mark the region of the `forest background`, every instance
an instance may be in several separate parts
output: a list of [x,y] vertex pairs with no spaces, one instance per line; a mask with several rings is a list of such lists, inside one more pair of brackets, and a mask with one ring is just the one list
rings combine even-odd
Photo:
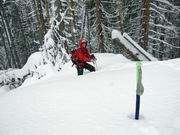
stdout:
[[[31,54],[38,51],[42,51],[46,60],[56,66],[57,61],[63,60],[66,61],[67,57],[63,54],[68,54],[70,51],[78,46],[78,42],[80,37],[86,38],[88,42],[88,49],[93,53],[122,53],[122,50],[117,46],[112,44],[111,33],[113,29],[115,29],[128,33],[132,38],[148,52],[160,60],[172,59],[180,57],[180,0],[0,0],[0,70],[3,70],[11,68],[22,68]],[[64,53],[63,47],[66,51]]]

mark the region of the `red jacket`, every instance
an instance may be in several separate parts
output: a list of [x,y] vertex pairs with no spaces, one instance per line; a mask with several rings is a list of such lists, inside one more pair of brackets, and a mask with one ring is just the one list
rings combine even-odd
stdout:
[[87,46],[87,42],[86,40],[82,38],[81,40],[80,38],[79,45],[80,47],[79,48],[72,51],[71,54],[71,58],[72,62],[78,66],[83,66],[87,63],[85,62],[89,62],[93,59],[92,57],[89,53],[86,47]]
[[71,56],[76,62],[83,63],[90,62],[92,58],[87,49],[88,48],[82,47],[81,47],[77,49],[72,51],[72,56]]

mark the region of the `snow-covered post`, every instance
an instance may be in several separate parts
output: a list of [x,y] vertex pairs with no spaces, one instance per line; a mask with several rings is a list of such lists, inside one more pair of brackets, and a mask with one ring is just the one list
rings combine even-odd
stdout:
[[142,84],[142,73],[141,64],[142,66],[141,62],[137,62],[136,65],[136,72],[137,82],[136,97],[136,103],[135,116],[135,120],[138,120],[139,118],[140,104],[140,97],[144,92],[144,88]]

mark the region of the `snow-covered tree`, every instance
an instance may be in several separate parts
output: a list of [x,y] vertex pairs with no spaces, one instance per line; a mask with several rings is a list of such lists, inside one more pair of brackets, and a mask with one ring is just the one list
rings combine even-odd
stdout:
[[52,8],[52,13],[51,11],[52,16],[49,25],[50,23],[50,28],[47,32],[44,37],[44,44],[42,48],[43,50],[46,62],[52,65],[58,70],[60,70],[62,65],[66,62],[68,61],[68,55],[65,49],[65,45],[67,39],[65,37],[67,33],[66,34],[65,28],[65,24],[66,18],[68,21],[69,17],[68,18],[67,13],[70,8],[71,7],[67,7],[65,8],[67,9],[63,10],[64,3],[63,2],[58,0],[54,0],[51,4]]
[[[180,56],[180,44],[179,46],[180,38],[180,2],[176,0],[130,0],[55,0],[0,0],[0,37],[1,49],[0,54],[6,62],[4,68],[21,68],[26,62],[30,55],[41,47],[44,51],[46,55],[46,60],[50,59],[53,66],[60,58],[61,60],[62,52],[61,47],[66,49],[66,53],[78,46],[78,42],[81,37],[87,38],[88,43],[88,47],[91,52],[109,52],[120,53],[118,47],[113,46],[111,42],[111,33],[112,29],[118,29],[123,32],[126,32],[137,42],[156,57],[160,59],[166,59],[178,57]],[[46,44],[53,43],[50,46]]]
[[116,1],[117,5],[117,10],[119,18],[119,22],[120,30],[123,34],[124,29],[123,26],[124,15],[123,17],[123,7],[124,3],[123,5],[123,0],[118,0]]
[[[3,26],[1,25],[0,26],[0,48],[1,46],[0,50],[1,60],[0,65],[1,63],[0,67],[1,65],[2,69],[6,69],[11,67],[11,57],[9,55],[9,48],[5,42],[6,42],[3,30]],[[0,25],[1,23],[2,25],[2,20],[0,22],[1,22]]]
[[150,14],[149,29],[149,33],[148,40],[149,38],[148,45],[148,51],[153,52],[154,56],[162,60],[165,59],[176,57],[177,56],[172,56],[172,53],[174,49],[176,50],[180,49],[179,45],[175,43],[178,38],[177,27],[175,23],[176,17],[177,19],[179,12],[180,14],[180,8],[172,4],[170,0],[157,0],[150,3]]
[[32,7],[33,1],[21,0],[8,0],[4,1],[0,1],[2,2],[1,7],[2,5],[1,12],[1,18],[2,22],[1,27],[2,35],[4,39],[4,46],[6,46],[7,58],[10,64],[9,63],[7,68],[13,67],[17,67],[19,68],[23,66],[26,62],[30,54],[37,50],[38,47],[35,41],[37,40],[37,28],[35,24],[35,20],[31,18],[34,18],[34,15],[30,14],[33,12]]
[[140,0],[125,0],[123,4],[124,4],[123,12],[124,18],[124,24],[123,22],[124,31],[128,33],[135,41],[139,43],[140,34],[141,26],[141,15],[142,1]]
[[0,15],[2,24],[3,30],[5,34],[6,39],[9,46],[8,45],[9,49],[9,53],[11,56],[11,67],[20,67],[20,64],[19,59],[17,55],[16,46],[15,47],[14,42],[11,29],[10,30],[10,25],[9,20],[10,22],[11,18],[7,16],[10,15],[8,11],[11,11],[4,8],[7,8],[8,6],[9,5],[5,6],[5,3],[1,0],[0,3]]
[[98,52],[102,52],[101,53],[105,52],[104,45],[104,37],[103,28],[102,24],[103,26],[102,17],[102,1],[100,0],[96,0],[96,28],[98,41],[99,47],[98,48]]
[[40,46],[39,39],[39,32],[37,32],[38,30],[38,26],[36,14],[35,9],[36,5],[35,7],[35,1],[33,0],[21,0],[17,2],[17,4],[19,7],[19,12],[21,13],[19,13],[21,20],[21,27],[25,36],[27,42],[27,46],[29,49],[30,54],[38,50],[39,46]]
[[38,23],[39,35],[39,39],[41,46],[43,43],[44,36],[46,32],[45,22],[45,18],[43,12],[44,14],[43,9],[42,0],[35,0],[36,11],[36,15]]
[[90,34],[91,44],[90,42],[93,51],[96,52],[114,52],[113,49],[111,42],[111,35],[112,29],[121,29],[122,27],[122,19],[123,21],[122,12],[120,15],[120,10],[122,10],[121,4],[122,4],[121,2],[113,0],[114,1],[101,0],[99,1],[90,0],[86,1],[90,23]]
[[177,3],[173,4],[173,0],[156,0],[152,1],[146,0],[143,1],[139,0],[125,0],[124,3],[124,31],[126,32],[137,42],[146,50],[151,53],[156,57],[160,59],[166,59],[176,57],[178,56],[177,52],[179,52],[178,37],[178,31],[177,19],[179,15],[179,8]]

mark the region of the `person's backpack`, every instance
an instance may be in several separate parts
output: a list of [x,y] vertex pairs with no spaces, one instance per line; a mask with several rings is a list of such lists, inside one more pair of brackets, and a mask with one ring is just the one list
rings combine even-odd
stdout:
[[74,66],[75,63],[76,65],[78,61],[77,53],[77,50],[75,49],[70,52],[71,56],[71,60]]

